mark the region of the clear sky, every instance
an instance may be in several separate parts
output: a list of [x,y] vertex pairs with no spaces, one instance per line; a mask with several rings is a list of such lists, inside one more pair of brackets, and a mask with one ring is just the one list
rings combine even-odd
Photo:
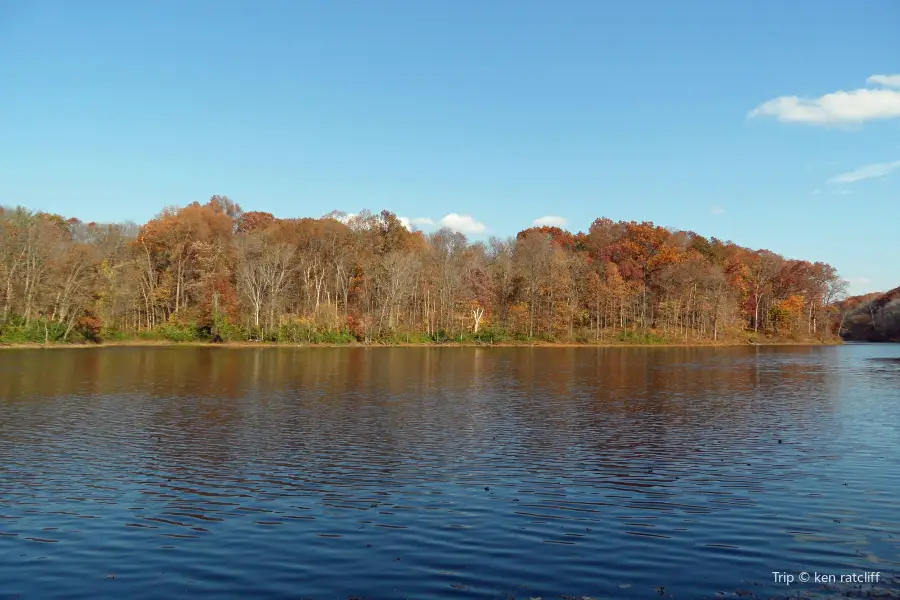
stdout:
[[147,220],[164,207],[226,194],[248,210],[267,210],[279,216],[320,216],[332,210],[387,209],[423,225],[448,223],[477,237],[511,235],[542,217],[584,231],[595,217],[654,222],[800,258],[830,262],[850,281],[855,294],[900,286],[900,3],[893,0],[576,1],[516,0],[166,0],[142,1],[0,0],[0,204],[25,206],[96,221]]

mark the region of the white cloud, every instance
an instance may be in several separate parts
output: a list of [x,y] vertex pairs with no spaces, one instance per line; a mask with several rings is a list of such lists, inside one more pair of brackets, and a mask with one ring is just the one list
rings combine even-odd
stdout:
[[477,221],[471,215],[462,215],[454,213],[450,213],[439,221],[442,226],[464,234],[481,233],[486,231],[486,225]]
[[[397,216],[398,221],[408,230],[412,230],[414,226],[433,226],[435,222],[431,219],[426,217],[410,218],[402,216]],[[348,213],[341,211],[333,211],[322,218],[332,218],[347,225],[351,225],[355,224],[361,227],[361,223],[354,223],[355,219],[359,216],[357,213]]]
[[724,208],[716,206],[712,208],[712,213],[715,215],[722,215],[726,212]]
[[399,216],[398,219],[404,227],[408,230],[412,231],[413,227],[415,226],[419,227],[423,226],[430,227],[434,225],[434,221],[431,219],[426,217],[410,218]]
[[[762,103],[749,113],[748,117],[773,117],[783,122],[793,122],[811,125],[843,125],[860,124],[867,121],[900,117],[900,89],[862,88],[848,91],[839,90],[816,98],[803,98],[796,96],[782,96]],[[900,75],[874,75],[866,80],[870,84],[892,87],[900,86]]]
[[900,74],[888,75],[880,75],[873,75],[867,79],[867,83],[887,87],[900,88]]
[[564,227],[568,221],[565,217],[549,215],[538,218],[533,221],[533,225],[538,227],[543,226],[547,226]]
[[344,213],[340,211],[334,211],[325,217],[330,217],[342,223],[347,224],[358,214],[354,213]]
[[869,284],[871,283],[871,279],[867,277],[859,277],[856,281],[857,283],[862,284]]
[[900,160],[887,163],[877,163],[861,167],[852,171],[840,174],[830,179],[827,183],[834,184],[838,184],[842,183],[847,184],[869,179],[883,177],[900,168]]

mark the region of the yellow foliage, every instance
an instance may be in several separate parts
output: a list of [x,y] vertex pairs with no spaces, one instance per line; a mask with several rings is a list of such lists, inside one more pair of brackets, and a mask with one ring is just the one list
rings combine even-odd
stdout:
[[802,314],[805,304],[805,298],[801,295],[792,295],[777,304],[778,308],[798,318]]

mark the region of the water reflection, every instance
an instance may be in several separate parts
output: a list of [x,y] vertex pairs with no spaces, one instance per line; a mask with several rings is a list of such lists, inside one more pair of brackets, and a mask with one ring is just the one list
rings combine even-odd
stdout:
[[898,420],[885,418],[897,398],[897,376],[895,347],[850,346],[838,348],[491,348],[294,348],[286,349],[132,348],[2,352],[0,360],[0,567],[21,597],[182,597],[211,592],[222,597],[345,596],[392,597],[589,595],[641,599],[661,586],[677,597],[700,598],[757,581],[754,593],[777,592],[769,580],[772,570],[896,570],[900,532]]

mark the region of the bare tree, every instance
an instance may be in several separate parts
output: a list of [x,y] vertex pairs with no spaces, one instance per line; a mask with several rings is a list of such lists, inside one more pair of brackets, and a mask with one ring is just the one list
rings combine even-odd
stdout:
[[550,263],[551,251],[550,240],[546,235],[536,232],[532,232],[516,243],[516,260],[519,272],[522,276],[527,293],[529,306],[529,337],[534,337],[534,325],[536,304]]
[[276,239],[274,235],[268,232],[254,232],[236,237],[235,244],[237,255],[237,266],[236,275],[239,288],[250,303],[253,313],[253,325],[259,329],[261,312],[265,307],[269,308],[269,327],[273,326],[275,306],[288,279],[295,250],[292,245],[284,241]]
[[378,281],[381,292],[381,323],[387,322],[387,331],[393,331],[398,323],[398,318],[401,313],[401,306],[405,298],[411,294],[411,285],[418,262],[417,258],[411,253],[392,251],[382,256]]

